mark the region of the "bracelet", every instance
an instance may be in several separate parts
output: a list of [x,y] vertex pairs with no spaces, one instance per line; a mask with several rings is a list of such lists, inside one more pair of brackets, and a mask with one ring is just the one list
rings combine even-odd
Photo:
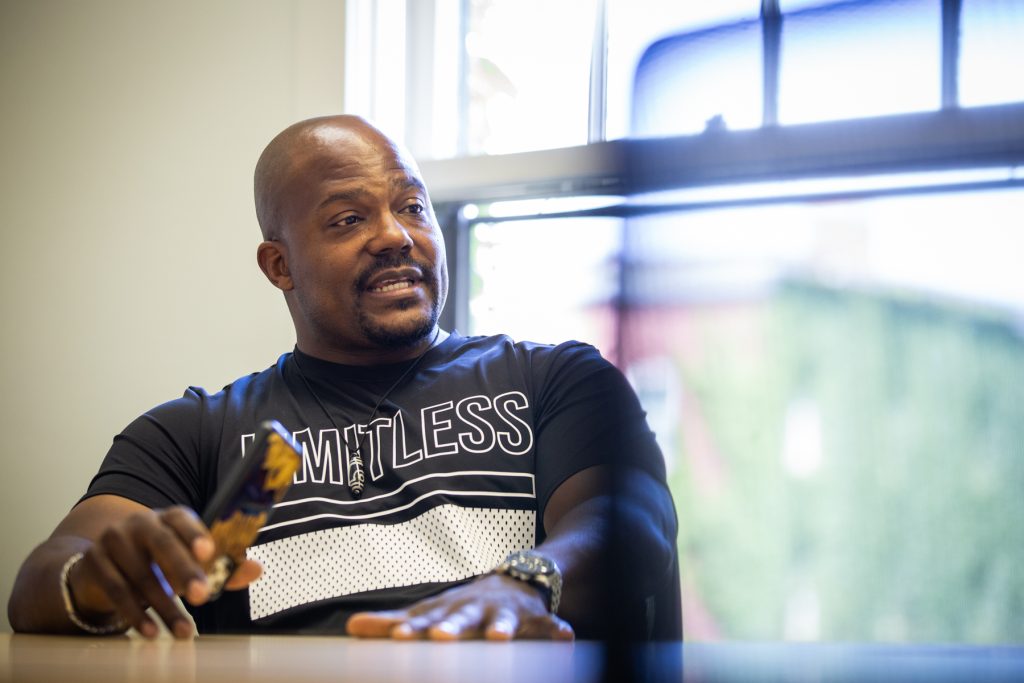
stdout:
[[72,623],[84,632],[95,635],[107,635],[126,630],[129,624],[120,616],[113,622],[103,626],[96,626],[85,621],[78,613],[72,597],[69,582],[70,569],[85,556],[81,551],[71,556],[64,564],[60,574],[60,586],[66,614]]

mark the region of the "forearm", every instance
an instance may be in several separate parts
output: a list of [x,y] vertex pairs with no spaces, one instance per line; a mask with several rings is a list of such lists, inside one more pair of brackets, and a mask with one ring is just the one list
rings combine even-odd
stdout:
[[[562,600],[558,613],[579,631],[600,631],[610,612],[620,608],[638,608],[637,602],[654,593],[670,575],[676,537],[676,521],[671,499],[664,487],[648,475],[637,470],[621,478],[621,488],[616,490],[615,506],[610,492],[587,498],[564,512],[548,531],[547,538],[538,548],[557,563],[563,574]],[[629,563],[629,586],[612,585],[616,563]],[[612,514],[623,542],[612,544]]]
[[[191,637],[195,631],[176,596],[184,596],[193,604],[202,604],[210,595],[204,567],[211,561],[216,548],[206,528],[192,510],[179,506],[154,511],[133,501],[115,496],[98,496],[81,501],[64,519],[51,538],[33,551],[20,570],[9,603],[9,620],[16,631],[55,633],[104,633],[124,631],[128,624],[147,637],[157,636],[159,629],[148,608],[178,637]],[[260,566],[247,560],[238,567],[225,588],[242,588],[259,575]],[[62,571],[66,566],[68,605],[65,604]],[[69,566],[67,561],[77,553],[83,553],[82,559]]]

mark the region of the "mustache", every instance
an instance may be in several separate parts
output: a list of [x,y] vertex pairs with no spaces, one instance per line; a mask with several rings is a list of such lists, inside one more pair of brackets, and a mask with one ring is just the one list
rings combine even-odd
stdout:
[[369,265],[360,273],[355,282],[355,290],[360,291],[365,290],[370,280],[378,273],[383,270],[406,267],[415,267],[421,271],[423,280],[427,286],[432,288],[435,280],[433,267],[428,264],[416,260],[409,253],[379,254],[373,263]]

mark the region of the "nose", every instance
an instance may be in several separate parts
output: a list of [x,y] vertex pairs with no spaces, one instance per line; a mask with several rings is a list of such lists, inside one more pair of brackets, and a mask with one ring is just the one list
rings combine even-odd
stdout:
[[368,250],[374,254],[386,253],[392,251],[407,251],[412,248],[413,242],[409,231],[394,214],[389,211],[384,213],[382,219],[378,222],[378,226],[367,245]]

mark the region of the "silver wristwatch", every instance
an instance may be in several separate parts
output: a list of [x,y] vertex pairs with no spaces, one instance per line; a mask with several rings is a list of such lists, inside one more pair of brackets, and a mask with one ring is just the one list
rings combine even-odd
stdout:
[[562,575],[556,563],[548,557],[534,550],[521,550],[510,553],[503,562],[494,569],[494,573],[501,574],[529,584],[539,590],[545,598],[549,612],[555,613],[559,605],[562,588]]

